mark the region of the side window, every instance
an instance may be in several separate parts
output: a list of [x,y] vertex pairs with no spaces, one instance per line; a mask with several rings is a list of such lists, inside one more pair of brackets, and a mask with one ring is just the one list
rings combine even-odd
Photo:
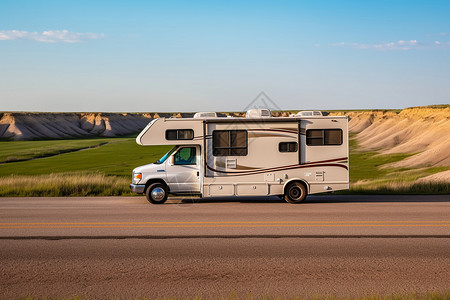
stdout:
[[341,145],[343,141],[343,133],[341,129],[311,129],[306,131],[306,144],[309,146],[332,145]]
[[194,137],[194,133],[192,129],[176,129],[174,130],[166,130],[166,140],[192,140]]
[[196,148],[194,147],[186,147],[182,148],[175,154],[174,159],[174,164],[177,165],[195,165],[196,163]]
[[213,156],[246,156],[248,152],[248,139],[246,130],[214,130],[213,133]]
[[298,150],[298,146],[297,142],[280,142],[279,145],[279,152],[297,152]]

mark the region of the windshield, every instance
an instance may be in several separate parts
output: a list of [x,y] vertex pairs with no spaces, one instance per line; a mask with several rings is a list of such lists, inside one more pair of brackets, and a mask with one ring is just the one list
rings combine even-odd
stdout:
[[177,149],[177,146],[175,146],[170,150],[161,158],[154,163],[156,164],[160,164],[164,163],[169,156]]

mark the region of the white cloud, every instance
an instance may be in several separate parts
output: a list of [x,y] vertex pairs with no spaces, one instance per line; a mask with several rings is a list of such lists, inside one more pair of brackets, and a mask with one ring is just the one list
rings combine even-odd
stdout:
[[[398,45],[403,45],[401,46],[406,45],[413,46],[418,44],[417,41],[418,40],[414,40],[406,41],[400,40],[396,43],[398,43]],[[391,43],[394,44],[395,46],[395,43]]]
[[360,49],[373,49],[382,51],[397,50],[404,50],[421,49],[441,47],[446,46],[446,47],[450,45],[450,43],[446,42],[435,41],[432,43],[428,43],[420,42],[416,40],[400,40],[395,42],[386,42],[374,44],[350,43],[343,42],[337,43],[332,44],[332,46],[345,46],[352,47]]
[[104,34],[89,33],[85,33],[71,32],[67,30],[51,30],[40,32],[32,32],[16,30],[4,30],[0,32],[0,40],[30,40],[40,42],[55,43],[59,42],[68,43],[76,43],[85,40],[98,39],[104,37]]

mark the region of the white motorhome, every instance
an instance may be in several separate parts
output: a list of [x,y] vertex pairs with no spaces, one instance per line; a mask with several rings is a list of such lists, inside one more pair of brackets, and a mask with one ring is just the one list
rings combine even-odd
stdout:
[[171,145],[175,146],[160,159],[154,163],[134,168],[131,189],[135,193],[145,194],[149,202],[156,204],[165,203],[169,194],[197,195],[203,197],[238,196],[261,196],[278,195],[290,203],[300,203],[309,194],[349,189],[348,120],[346,116],[321,116],[275,117],[259,116],[253,111],[250,117],[221,118],[199,115],[195,118],[160,118],[152,120],[135,139],[139,145]]

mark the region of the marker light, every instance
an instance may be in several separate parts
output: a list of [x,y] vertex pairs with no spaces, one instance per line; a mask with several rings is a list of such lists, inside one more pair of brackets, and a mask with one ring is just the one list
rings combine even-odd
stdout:
[[142,178],[142,173],[133,173],[133,177],[132,181],[134,185],[135,184],[139,183],[139,182]]

